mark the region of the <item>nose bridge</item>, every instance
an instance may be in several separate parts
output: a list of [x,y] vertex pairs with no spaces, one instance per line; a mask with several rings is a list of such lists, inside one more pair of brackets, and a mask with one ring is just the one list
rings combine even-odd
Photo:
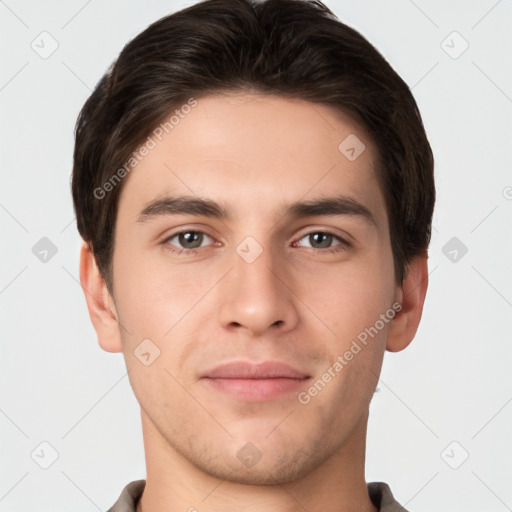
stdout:
[[272,326],[279,326],[283,330],[292,327],[297,321],[298,317],[292,295],[283,283],[286,279],[284,275],[280,278],[279,274],[284,272],[282,255],[272,249],[269,241],[261,245],[254,237],[248,236],[236,248],[232,257],[232,270],[224,284],[222,304],[220,310],[221,322],[226,327],[234,326],[246,328],[254,333],[261,333]]
[[234,257],[234,273],[241,291],[245,288],[253,288],[255,293],[272,295],[279,292],[275,277],[275,270],[279,265],[277,258],[277,254],[272,249],[270,243],[266,243],[264,247],[252,237],[247,237],[236,247],[236,257]]
[[[276,280],[274,270],[279,265],[276,259],[276,255],[268,241],[265,245],[261,245],[254,237],[250,236],[245,238],[236,248],[236,255],[233,259],[234,269],[233,275],[234,283],[234,291],[238,296],[239,300],[247,301],[247,305],[252,301],[255,307],[261,301],[265,300],[267,305],[275,301],[275,297],[280,295],[279,284]],[[264,304],[260,303],[258,307],[262,308]]]

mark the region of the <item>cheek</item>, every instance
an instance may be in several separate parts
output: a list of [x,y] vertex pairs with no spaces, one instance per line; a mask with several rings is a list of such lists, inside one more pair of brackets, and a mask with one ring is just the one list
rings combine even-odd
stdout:
[[164,343],[185,325],[202,304],[204,298],[222,275],[222,269],[200,269],[195,265],[172,265],[159,250],[155,252],[155,258],[133,251],[121,251],[123,246],[119,245],[114,265],[115,271],[114,281],[119,315],[128,332],[133,343],[144,338],[150,338]]
[[334,333],[338,339],[347,341],[375,323],[392,305],[395,291],[392,270],[387,266],[392,265],[392,261],[386,262],[375,257],[374,262],[355,261],[321,272],[316,271],[305,272],[296,277],[297,294],[308,308]]
[[117,243],[114,255],[114,282],[117,307],[120,321],[125,328],[123,332],[123,338],[131,344],[138,344],[145,338],[160,338],[171,326],[172,317],[165,318],[172,308],[172,304],[168,303],[168,295],[164,295],[168,290],[163,284],[159,284],[159,271],[144,258],[139,256],[132,249],[124,248],[122,243]]

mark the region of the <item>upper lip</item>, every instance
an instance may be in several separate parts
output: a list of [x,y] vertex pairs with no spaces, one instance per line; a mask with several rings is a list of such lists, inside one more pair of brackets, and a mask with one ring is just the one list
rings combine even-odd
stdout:
[[262,379],[279,378],[306,379],[308,375],[300,371],[285,363],[277,361],[267,361],[256,363],[244,361],[234,361],[219,365],[201,375],[202,378]]

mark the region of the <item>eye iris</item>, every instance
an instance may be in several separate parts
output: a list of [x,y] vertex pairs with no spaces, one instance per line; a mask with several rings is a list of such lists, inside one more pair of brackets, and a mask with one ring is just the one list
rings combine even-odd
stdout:
[[331,247],[332,240],[333,236],[331,234],[318,232],[320,233],[314,233],[309,235],[309,240],[312,247],[321,248]]
[[194,232],[179,233],[179,242],[183,247],[188,248],[196,248],[201,246],[203,234],[202,233]]

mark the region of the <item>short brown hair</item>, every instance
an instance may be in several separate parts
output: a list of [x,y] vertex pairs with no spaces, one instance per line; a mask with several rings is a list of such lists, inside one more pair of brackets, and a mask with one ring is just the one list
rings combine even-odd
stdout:
[[425,253],[429,245],[435,196],[433,157],[417,105],[408,87],[379,52],[359,33],[341,22],[324,4],[317,0],[205,0],[166,17],[154,23],[126,45],[115,62],[99,82],[81,110],[76,124],[72,192],[79,233],[90,246],[109,291],[113,293],[112,264],[117,209],[123,182],[99,197],[96,191],[109,181],[157,126],[176,108],[191,99],[224,91],[249,91],[302,99],[332,107],[359,120],[373,139],[380,157],[378,176],[386,202],[397,284],[401,284],[406,273],[407,264],[414,256]]

